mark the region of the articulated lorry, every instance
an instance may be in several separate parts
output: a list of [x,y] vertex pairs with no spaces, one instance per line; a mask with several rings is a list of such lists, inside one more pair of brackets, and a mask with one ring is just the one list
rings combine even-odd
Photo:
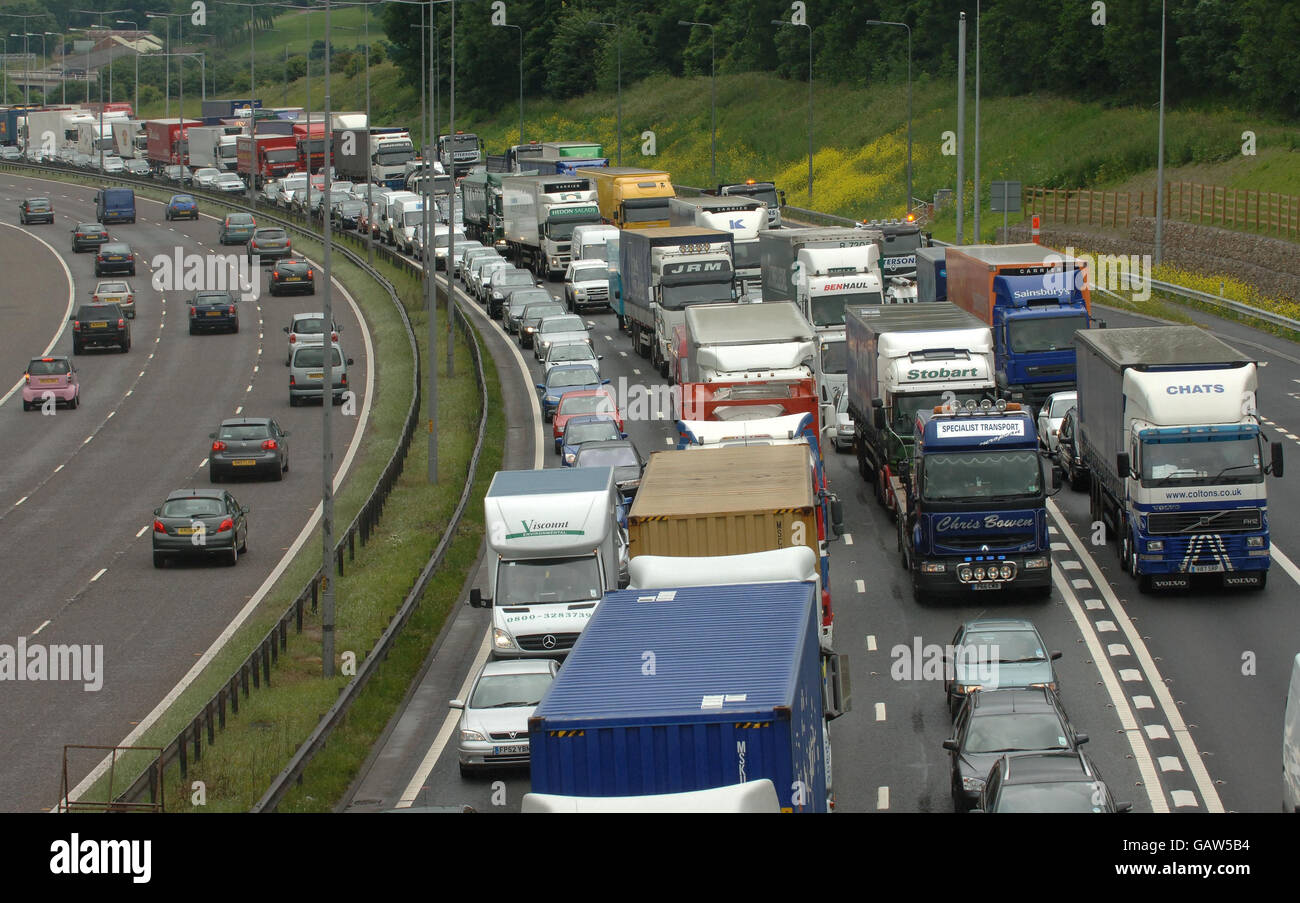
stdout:
[[539,278],[562,277],[570,261],[570,245],[574,226],[599,224],[601,220],[596,192],[589,179],[584,177],[521,175],[503,180],[501,184],[504,235],[508,251],[519,267],[531,270]]
[[485,155],[485,167],[488,172],[507,174],[529,171],[540,171],[535,163],[543,154],[543,147],[535,141],[528,144],[511,146],[504,155]]
[[[939,407],[916,413],[911,461],[891,483],[897,517],[898,547],[904,568],[909,571],[915,599],[980,591],[1023,590],[1042,599],[1051,594],[1051,559],[1046,506],[1047,492],[1034,419],[1018,404],[1000,400],[996,404],[968,402],[962,409]],[[1051,469],[1053,491],[1059,488],[1059,471]]]
[[618,238],[619,264],[618,268],[619,294],[611,297],[620,321],[630,324],[633,348],[643,357],[648,357],[664,377],[668,376],[675,329],[684,324],[686,307],[695,304],[734,301],[732,233],[691,227],[648,229],[623,229]]
[[471,592],[470,605],[492,608],[492,656],[497,657],[543,657],[570,651],[605,594],[617,590],[626,567],[627,539],[618,521],[619,496],[612,467],[590,467],[496,472],[484,498],[488,550],[488,595],[477,589]]
[[916,252],[916,267],[917,302],[947,301],[946,247],[940,246],[919,248]]
[[111,128],[115,153],[124,160],[139,158],[144,159],[147,151],[147,138],[143,122],[138,120],[119,120],[113,122]]
[[252,115],[251,111],[261,109],[263,103],[258,99],[208,99],[201,102],[201,115],[202,123],[206,125],[218,125],[223,119],[242,118]]
[[1091,476],[1090,520],[1103,522],[1118,542],[1122,568],[1137,579],[1140,591],[1189,587],[1197,575],[1207,575],[1227,586],[1264,587],[1270,565],[1270,544],[1265,475],[1283,476],[1282,447],[1277,441],[1268,446],[1256,411],[1257,365],[1253,360],[1197,326],[1168,326],[1078,331],[1073,339],[1078,361],[1078,440]]
[[458,179],[483,162],[481,142],[476,134],[458,131],[453,135],[439,135],[437,142],[437,154],[445,172],[451,174],[454,179]]
[[841,227],[810,229],[787,229],[760,232],[759,237],[762,271],[762,296],[765,301],[786,301],[795,303],[812,325],[820,330],[840,328],[844,323],[844,311],[847,305],[881,304],[884,300],[877,245],[861,230]]
[[801,380],[814,378],[816,347],[814,330],[792,303],[768,302],[760,305],[738,304],[716,304],[692,305],[685,310],[686,357],[679,360],[679,379],[684,384],[757,380]]
[[190,165],[196,168],[203,167],[219,168],[223,171],[235,171],[237,164],[237,135],[228,133],[226,126],[191,126],[187,131],[189,146]]
[[327,139],[326,124],[322,119],[312,120],[308,117],[294,123],[293,129],[298,155],[298,170],[315,174],[321,171],[325,164],[325,147]]
[[96,118],[91,120],[78,123],[76,145],[79,152],[91,156],[97,156],[102,152],[106,154],[113,154],[114,147],[110,121],[101,122]]
[[190,127],[203,125],[199,120],[171,118],[145,121],[147,160],[156,173],[169,165],[188,165],[188,156],[186,148],[186,133]]
[[947,404],[965,408],[967,402],[979,403],[996,398],[991,331],[979,319],[949,303],[939,302],[926,304],[849,307],[846,323],[846,357],[848,410],[853,420],[859,471],[880,504],[893,512],[896,499],[892,487],[905,462],[911,462],[917,413]]
[[[563,796],[572,808],[582,808],[582,799],[611,796],[624,811],[635,806],[630,797],[702,791],[767,779],[776,787],[782,812],[826,812],[831,808],[826,721],[840,713],[827,688],[827,668],[818,643],[814,590],[805,582],[731,586],[665,587],[609,593],[528,722],[532,793]],[[636,667],[612,667],[610,662],[634,662]],[[663,807],[662,798],[647,807]]]
[[295,140],[292,135],[260,134],[252,136],[242,135],[236,136],[236,172],[249,184],[258,190],[268,182],[279,179],[296,171],[298,158]]
[[716,189],[707,190],[702,193],[707,196],[734,197],[745,197],[763,202],[767,207],[767,229],[776,229],[782,227],[781,208],[785,202],[785,192],[776,188],[772,182],[749,179],[743,182],[718,185]]
[[858,228],[871,234],[880,251],[880,265],[883,278],[887,284],[896,276],[915,282],[918,262],[915,253],[926,244],[918,223],[899,220],[865,221]]
[[676,195],[669,174],[663,171],[626,167],[598,167],[578,169],[574,175],[590,179],[596,187],[602,221],[626,230],[633,230],[668,227],[670,223],[669,200]]
[[949,247],[946,252],[947,299],[992,327],[996,359],[996,379],[1003,396],[1035,408],[1053,393],[1074,388],[1076,374],[1074,332],[1089,327],[1090,295],[1085,262],[1037,244]]
[[505,245],[502,194],[502,181],[513,176],[507,172],[495,172],[484,169],[476,169],[464,177],[460,182],[462,217],[465,232],[468,238],[480,241],[485,245],[497,245],[503,250]]
[[765,206],[761,201],[739,197],[670,198],[670,221],[672,226],[693,226],[731,232],[733,236],[734,265],[738,289],[749,299],[760,301],[762,294],[762,280],[759,231],[767,227],[767,216]]
[[405,183],[405,164],[414,157],[414,149],[409,132],[403,127],[371,127],[367,129],[335,129],[332,133],[332,155],[338,179],[372,184],[395,190],[403,188]]

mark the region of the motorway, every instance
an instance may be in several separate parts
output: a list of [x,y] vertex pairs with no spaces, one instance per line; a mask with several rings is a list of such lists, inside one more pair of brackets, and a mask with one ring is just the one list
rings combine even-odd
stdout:
[[[941,681],[893,677],[897,650],[950,642],[960,622],[983,614],[1032,618],[1050,649],[1064,653],[1057,665],[1063,705],[1076,729],[1090,735],[1087,751],[1119,801],[1133,801],[1135,811],[1277,811],[1280,800],[1281,727],[1289,665],[1300,643],[1300,616],[1294,603],[1300,575],[1287,556],[1300,550],[1297,526],[1284,516],[1273,520],[1275,559],[1269,586],[1262,591],[1201,590],[1169,595],[1141,595],[1134,580],[1120,571],[1114,547],[1092,547],[1086,495],[1063,488],[1051,502],[1055,589],[1049,601],[1028,601],[1009,594],[964,602],[917,604],[897,560],[895,527],[860,479],[853,456],[826,450],[830,487],[845,500],[846,536],[832,546],[832,591],[836,614],[835,647],[849,656],[854,710],[831,725],[837,811],[951,812],[949,760],[941,745],[951,731]],[[516,811],[529,786],[527,771],[464,779],[458,774],[452,698],[462,697],[487,654],[488,613],[461,605],[432,652],[423,674],[342,805],[350,812],[398,807],[471,805],[479,811]],[[1208,315],[1195,315],[1212,330],[1262,362],[1259,404],[1267,427],[1299,454],[1300,438],[1286,426],[1300,427],[1300,352],[1290,343]],[[509,436],[506,468],[533,468],[540,420],[530,399],[540,370],[527,350],[517,360],[498,323],[483,330],[503,378]],[[661,382],[606,311],[586,315],[606,378],[631,384]],[[628,422],[627,431],[645,455],[674,445],[671,421]],[[1269,479],[1273,512],[1296,510],[1300,493],[1287,479]],[[1152,321],[1112,309],[1097,310],[1111,327],[1149,325]],[[465,300],[480,326],[488,323],[480,305]],[[556,456],[544,451],[538,464],[558,467]],[[561,284],[547,283],[553,294],[563,297]]]
[[[157,291],[150,282],[154,255],[238,253],[242,247],[217,245],[217,219],[164,223],[162,205],[137,197],[138,223],[109,227],[113,238],[128,241],[138,256],[135,318],[129,354],[93,350],[74,358],[82,384],[82,405],[50,416],[22,410],[20,391],[9,391],[30,358],[44,352],[71,355],[68,305],[85,301],[94,288],[93,253],[71,254],[69,231],[77,221],[94,221],[93,189],[6,173],[0,176],[0,207],[13,214],[23,197],[48,196],[56,207],[54,225],[4,226],[0,234],[0,263],[10,275],[0,349],[0,454],[8,464],[0,475],[0,570],[6,582],[5,604],[0,607],[0,644],[97,644],[103,647],[102,689],[88,693],[79,681],[6,682],[0,696],[0,756],[8,763],[0,780],[0,807],[9,812],[50,808],[59,798],[63,744],[117,744],[155,708],[254,598],[262,598],[287,551],[303,539],[320,498],[319,407],[290,408],[283,369],[284,335],[290,313],[320,309],[320,296],[269,297],[263,275],[258,298],[242,302],[238,334],[188,335],[187,291]],[[150,514],[172,489],[209,485],[205,467],[210,434],[224,417],[273,415],[290,434],[290,471],[282,482],[225,483],[242,505],[250,506],[248,549],[235,568],[202,561],[154,569],[151,555]],[[348,463],[370,402],[368,342],[359,313],[336,287],[334,308],[353,375],[359,416],[332,417],[337,478]],[[104,754],[83,752],[69,764],[74,786]]]

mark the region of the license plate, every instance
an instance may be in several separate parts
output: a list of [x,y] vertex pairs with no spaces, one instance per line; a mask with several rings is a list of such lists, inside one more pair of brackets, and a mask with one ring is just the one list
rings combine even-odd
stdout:
[[1001,589],[1003,586],[1003,582],[979,582],[977,583],[972,583],[971,588],[976,591]]
[[290,276],[284,278],[283,282],[300,282],[305,281],[304,277],[296,276]]
[[107,328],[108,324],[105,322],[93,322],[88,325],[92,328]]
[[219,317],[224,315],[224,312],[220,311],[207,311],[206,315],[210,317]]
[[323,372],[317,372],[313,373],[308,373],[308,379],[323,379]]
[[120,256],[115,255],[107,258],[108,262],[121,262],[124,258]]
[[254,466],[257,462],[252,459],[238,459],[232,461],[232,466]]
[[197,532],[195,527],[180,527],[176,529],[176,535],[192,535]]
[[504,755],[525,754],[529,753],[529,745],[510,745],[508,746],[493,746],[493,755]]
[[38,380],[40,384],[55,384],[58,382],[58,378],[42,378]]
[[1225,569],[1221,563],[1213,563],[1215,564],[1196,565],[1192,565],[1188,568],[1191,573],[1216,573],[1221,572]]

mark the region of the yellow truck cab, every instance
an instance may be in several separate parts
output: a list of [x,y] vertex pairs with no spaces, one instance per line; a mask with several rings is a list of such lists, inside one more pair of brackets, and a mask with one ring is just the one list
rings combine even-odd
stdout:
[[596,187],[602,221],[624,229],[640,229],[666,227],[670,225],[669,200],[676,195],[668,172],[630,167],[578,169],[574,175],[590,179]]

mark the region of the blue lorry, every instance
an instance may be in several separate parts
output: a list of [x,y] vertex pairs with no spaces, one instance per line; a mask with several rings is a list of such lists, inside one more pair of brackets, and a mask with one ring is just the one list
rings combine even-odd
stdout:
[[898,516],[898,547],[903,566],[910,572],[914,595],[919,602],[923,597],[1003,590],[1025,590],[1042,598],[1051,594],[1051,560],[1046,505],[1049,492],[1045,472],[1050,474],[1051,494],[1060,488],[1060,474],[1055,468],[1044,468],[1033,418],[1017,403],[983,401],[951,404],[917,412],[911,460],[891,482]]

